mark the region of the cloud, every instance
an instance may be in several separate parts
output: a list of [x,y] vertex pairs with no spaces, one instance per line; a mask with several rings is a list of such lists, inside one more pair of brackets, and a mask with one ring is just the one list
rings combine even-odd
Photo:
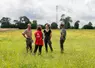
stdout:
[[13,19],[18,19],[18,17],[23,16],[24,16],[24,15],[28,17],[32,20],[33,19],[37,19],[38,21],[38,23],[42,23],[43,24],[47,22],[57,21],[56,20],[56,6],[57,4],[59,8],[58,9],[58,18],[60,19],[61,14],[64,14],[68,16],[71,16],[74,21],[79,20],[80,20],[84,23],[89,22],[87,21],[92,21],[94,25],[95,23],[94,24],[95,19],[94,21],[95,16],[93,15],[95,15],[95,11],[94,7],[95,5],[95,1],[93,0],[55,0],[57,1],[53,0],[2,0],[0,3],[0,18],[2,18],[4,16],[11,17]]

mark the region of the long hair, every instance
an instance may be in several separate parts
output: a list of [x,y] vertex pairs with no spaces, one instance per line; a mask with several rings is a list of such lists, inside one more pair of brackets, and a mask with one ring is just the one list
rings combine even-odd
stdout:
[[46,25],[50,28],[48,29],[51,29],[50,25],[47,23],[46,22],[45,27]]
[[37,30],[41,31],[42,29],[40,25],[38,27],[37,25]]

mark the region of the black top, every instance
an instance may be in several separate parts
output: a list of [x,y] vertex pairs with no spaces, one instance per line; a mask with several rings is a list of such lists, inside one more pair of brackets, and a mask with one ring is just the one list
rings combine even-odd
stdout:
[[45,29],[43,32],[44,32],[45,39],[50,39],[50,35],[52,31],[49,29],[48,33]]

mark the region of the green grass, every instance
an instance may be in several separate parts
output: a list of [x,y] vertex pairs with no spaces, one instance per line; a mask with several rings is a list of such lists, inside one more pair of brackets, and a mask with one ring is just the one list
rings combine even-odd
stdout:
[[[44,45],[43,47],[42,56],[38,56],[38,54],[35,55],[37,56],[33,56],[33,55],[29,53],[27,55],[26,51],[25,46],[26,48],[25,41],[24,37],[20,34],[24,31],[22,30],[14,30],[16,31],[12,31],[0,32],[0,68],[95,68],[95,30],[67,30],[67,37],[64,48],[65,48],[65,53],[63,54],[60,53],[59,39],[60,35],[60,31],[58,30],[53,30],[52,40],[54,51],[52,54],[50,51],[49,49],[49,53],[46,54],[45,51]],[[34,43],[33,45],[33,50],[34,48]],[[33,34],[34,34],[34,30],[33,29]],[[34,35],[33,36],[34,39]]]

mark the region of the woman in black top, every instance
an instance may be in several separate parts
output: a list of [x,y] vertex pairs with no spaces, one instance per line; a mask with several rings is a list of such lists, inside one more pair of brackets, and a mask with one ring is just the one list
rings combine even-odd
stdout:
[[52,32],[50,29],[48,24],[46,24],[46,29],[44,31],[44,40],[46,52],[48,52],[48,45],[46,44],[50,44],[49,45],[51,52],[53,51],[52,44],[51,40]]

